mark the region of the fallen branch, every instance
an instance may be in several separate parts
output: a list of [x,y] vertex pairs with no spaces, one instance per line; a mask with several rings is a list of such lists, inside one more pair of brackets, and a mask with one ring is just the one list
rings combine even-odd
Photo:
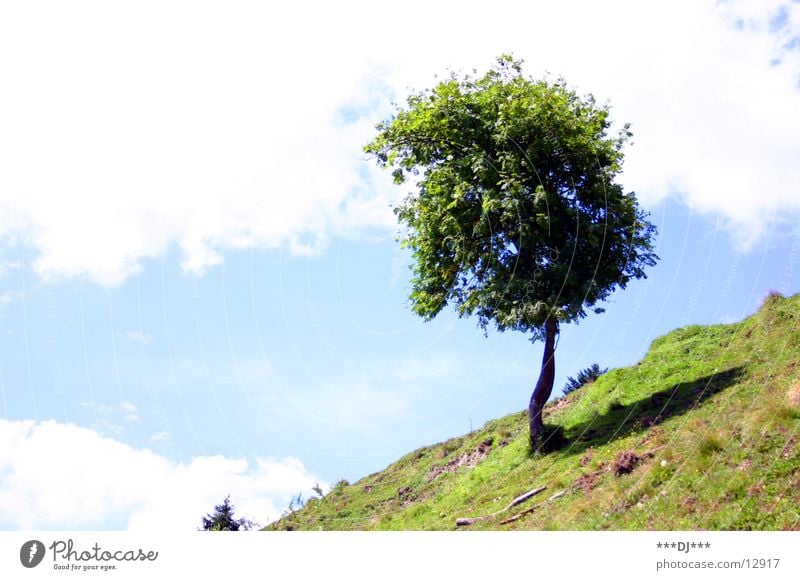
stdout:
[[[491,514],[468,518],[459,518],[455,521],[457,526],[468,526],[478,522],[493,518],[524,502],[547,489],[547,485],[530,490],[514,499],[503,509]],[[531,513],[536,509],[549,502],[557,499],[568,493],[569,489],[565,489],[558,492],[546,500],[511,517],[500,522],[501,526],[517,520]],[[652,458],[659,451],[666,447],[666,445],[662,445],[652,449],[643,452],[638,457],[643,457]],[[596,471],[596,475],[609,470],[611,466],[608,466],[603,469]]]
[[536,509],[547,503],[559,498],[566,494],[570,490],[566,489],[558,492],[546,500],[521,512],[518,514],[500,522],[500,525],[504,525],[515,521],[531,513]]
[[455,521],[457,526],[468,526],[477,522],[493,518],[507,511],[513,507],[524,502],[547,489],[547,486],[543,486],[529,491],[512,500],[506,507],[494,513],[488,515],[469,518],[459,518]]
[[546,485],[538,488],[531,490],[519,496],[510,502],[510,503],[503,511],[507,510],[526,501],[532,497],[540,493],[546,489]]

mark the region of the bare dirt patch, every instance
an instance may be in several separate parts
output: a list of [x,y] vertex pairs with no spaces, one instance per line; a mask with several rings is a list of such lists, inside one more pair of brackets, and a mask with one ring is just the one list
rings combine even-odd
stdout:
[[427,500],[428,495],[417,490],[412,489],[410,486],[405,486],[398,489],[397,494],[397,498],[400,502],[402,506],[408,506],[417,502]]
[[635,469],[641,458],[636,454],[630,451],[622,451],[616,457],[611,468],[614,473],[618,477],[622,475],[631,473]]
[[584,467],[589,464],[592,460],[594,456],[594,449],[590,448],[582,455],[579,461],[580,465]]
[[574,397],[568,398],[566,397],[562,397],[544,407],[543,414],[544,417],[548,417],[559,412],[568,407],[578,398]]
[[748,488],[747,493],[748,497],[756,497],[760,495],[763,491],[763,486],[758,483],[752,485]]
[[451,473],[462,467],[469,466],[475,466],[486,458],[492,450],[493,439],[487,439],[481,443],[474,449],[465,453],[443,465],[435,466],[430,469],[427,476],[428,481],[431,481],[440,475],[447,472]]
[[594,472],[590,473],[584,473],[575,481],[574,486],[583,490],[584,494],[588,494],[596,487],[598,479],[602,472]]

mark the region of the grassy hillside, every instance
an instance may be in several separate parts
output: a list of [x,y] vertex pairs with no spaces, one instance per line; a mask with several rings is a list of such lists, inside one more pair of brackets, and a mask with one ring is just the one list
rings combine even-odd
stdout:
[[[274,530],[387,530],[520,529],[532,530],[665,529],[800,529],[800,294],[788,299],[772,294],[756,314],[737,324],[683,327],[655,340],[645,358],[633,366],[610,371],[594,382],[549,405],[545,412],[551,450],[536,457],[530,453],[525,412],[488,422],[481,430],[412,452],[382,471],[352,484],[340,483],[322,499],[315,499],[267,528]],[[497,513],[525,492],[543,487],[547,489],[494,516],[456,527],[456,519]]]

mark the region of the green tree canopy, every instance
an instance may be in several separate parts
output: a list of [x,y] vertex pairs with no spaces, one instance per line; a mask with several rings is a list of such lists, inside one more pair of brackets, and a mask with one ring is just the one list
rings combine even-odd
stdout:
[[576,377],[568,377],[566,384],[562,389],[562,393],[565,395],[570,393],[588,384],[590,384],[597,380],[600,376],[608,371],[608,368],[602,369],[600,367],[596,362],[594,364],[579,371]]
[[502,55],[494,67],[481,77],[451,75],[431,89],[412,94],[392,118],[378,125],[378,135],[365,148],[381,166],[390,168],[397,184],[413,182],[415,188],[394,210],[405,231],[401,242],[413,252],[411,304],[416,313],[429,320],[450,303],[461,316],[474,315],[484,331],[491,322],[500,331],[511,329],[530,333],[532,339],[546,341],[542,369],[530,406],[532,440],[537,444],[541,428],[541,409],[553,389],[555,340],[559,324],[577,321],[590,311],[601,312],[600,302],[633,279],[645,277],[644,268],[657,262],[651,244],[656,231],[639,207],[635,196],[615,181],[623,160],[622,148],[631,135],[628,125],[610,136],[609,106],[599,106],[591,95],[582,99],[561,80],[533,80],[523,74],[521,62]]
[[202,518],[204,531],[233,531],[248,530],[255,526],[255,523],[245,518],[235,519],[234,514],[234,507],[230,501],[230,496],[226,496],[222,504],[216,505],[213,514],[208,514]]

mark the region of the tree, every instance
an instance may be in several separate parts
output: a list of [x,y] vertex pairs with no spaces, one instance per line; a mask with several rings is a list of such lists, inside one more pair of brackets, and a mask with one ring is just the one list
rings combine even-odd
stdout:
[[207,514],[203,519],[203,531],[231,531],[248,530],[257,525],[256,523],[245,518],[237,519],[234,518],[234,507],[230,501],[230,497],[228,494],[221,505],[216,505],[213,514]]
[[542,431],[542,409],[551,394],[555,375],[554,353],[560,325],[583,319],[588,311],[603,312],[597,304],[633,279],[645,277],[644,269],[658,260],[651,245],[656,228],[648,222],[633,193],[626,193],[615,180],[623,160],[622,148],[631,135],[627,124],[615,135],[609,136],[609,106],[598,106],[591,95],[581,98],[561,80],[534,80],[522,74],[522,63],[505,55],[482,77],[451,75],[431,89],[412,94],[391,118],[377,125],[378,134],[364,149],[383,167],[390,168],[398,186],[411,179],[417,187],[394,210],[405,231],[400,241],[413,252],[411,303],[415,312],[429,321],[450,303],[460,316],[475,315],[484,333],[491,322],[499,331],[514,330],[529,333],[532,341],[544,340],[543,365],[528,408],[531,442],[538,450]]
[[594,364],[579,371],[576,377],[568,377],[566,384],[562,389],[562,393],[565,395],[570,393],[586,385],[594,382],[601,375],[608,371],[609,368],[601,369],[597,363]]

